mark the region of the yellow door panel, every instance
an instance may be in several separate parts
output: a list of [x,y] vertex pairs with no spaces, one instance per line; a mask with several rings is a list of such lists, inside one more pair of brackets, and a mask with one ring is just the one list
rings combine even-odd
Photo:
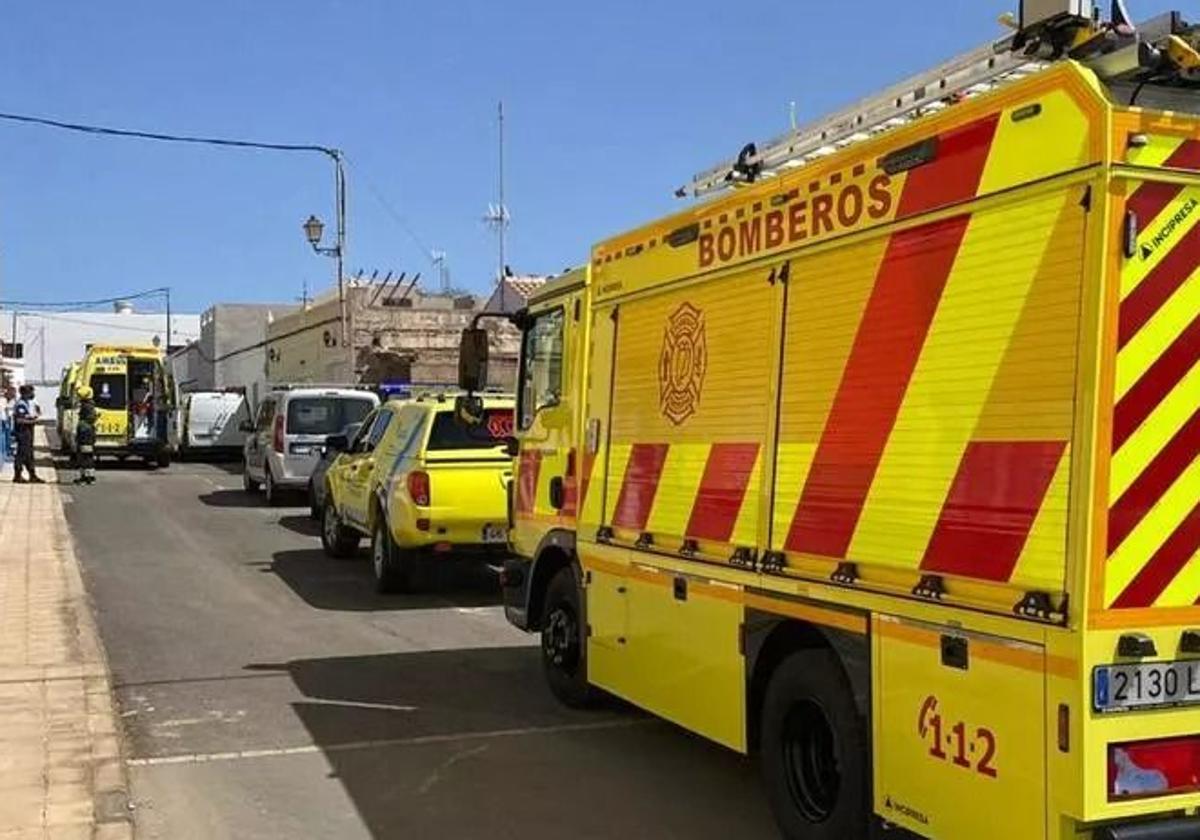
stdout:
[[614,681],[616,693],[656,714],[736,750],[745,751],[745,661],[738,647],[743,610],[740,603],[721,599],[712,586],[693,579],[635,565],[638,574],[627,581],[628,626],[623,669]]
[[584,594],[586,601],[587,645],[587,674],[589,683],[618,695],[622,694],[621,687],[628,678],[628,664],[624,656],[627,641],[628,595],[627,579],[629,572],[627,552],[622,549],[581,542],[579,548],[584,577]]
[[626,642],[628,599],[627,595],[626,576],[591,567],[585,574],[585,587],[587,602],[587,621],[590,628],[588,644],[611,649],[620,649]]
[[983,840],[1020,837],[1026,840],[1046,837],[1045,721],[1045,653],[1043,648],[877,615],[873,621],[875,810],[881,817],[930,838]]
[[1066,584],[1066,501],[1070,478],[1086,214],[1083,186],[1041,188],[996,200],[971,212],[797,258],[793,263],[786,318],[771,549],[786,552],[792,574],[828,576],[836,563],[853,563],[868,586],[903,575],[942,575],[949,596],[1007,612],[1030,589],[1058,597]]

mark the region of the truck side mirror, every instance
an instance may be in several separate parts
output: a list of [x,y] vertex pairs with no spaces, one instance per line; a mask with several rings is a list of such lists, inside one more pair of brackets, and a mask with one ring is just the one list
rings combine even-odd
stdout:
[[459,387],[468,392],[482,391],[487,385],[487,374],[489,351],[489,335],[485,329],[478,327],[468,327],[463,330],[460,343],[458,382]]
[[477,428],[483,424],[485,412],[483,401],[480,397],[473,395],[466,395],[455,398],[455,418],[459,423],[468,428]]
[[517,457],[520,453],[520,449],[519,440],[514,436],[509,436],[504,439],[505,453],[510,457]]

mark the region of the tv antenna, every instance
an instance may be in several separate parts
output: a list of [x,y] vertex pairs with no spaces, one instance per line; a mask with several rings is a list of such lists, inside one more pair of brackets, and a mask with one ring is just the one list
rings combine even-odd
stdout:
[[438,273],[440,287],[442,294],[447,295],[451,292],[451,283],[446,251],[441,250],[429,250],[428,256],[432,265]]

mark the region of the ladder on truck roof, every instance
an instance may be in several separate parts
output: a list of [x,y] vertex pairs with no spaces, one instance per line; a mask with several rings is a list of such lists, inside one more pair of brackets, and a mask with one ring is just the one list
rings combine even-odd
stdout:
[[984,45],[901,82],[833,114],[787,132],[758,147],[752,143],[745,146],[736,158],[694,175],[691,184],[676,191],[677,197],[702,196],[801,168],[852,145],[865,141],[959,102],[1031,76],[1064,59],[1075,57],[1106,81],[1146,70],[1146,62],[1160,58],[1157,51],[1148,56],[1145,49],[1170,37],[1192,31],[1177,12],[1169,12],[1119,34],[1116,28],[1104,31],[1069,52],[1037,41],[1024,46],[1020,32]]

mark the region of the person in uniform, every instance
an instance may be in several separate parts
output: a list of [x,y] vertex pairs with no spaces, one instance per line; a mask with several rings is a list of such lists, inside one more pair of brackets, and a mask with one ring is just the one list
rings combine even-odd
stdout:
[[76,431],[76,450],[78,474],[74,484],[93,484],[95,480],[95,459],[94,450],[96,435],[97,410],[94,401],[94,392],[90,386],[82,385],[77,390],[79,401]]
[[37,474],[34,463],[34,430],[41,417],[41,410],[34,398],[35,393],[32,385],[21,385],[19,392],[19,397],[13,409],[13,419],[16,437],[16,457],[14,469],[15,473],[14,483],[26,483],[27,479],[23,476],[23,470],[28,472],[30,483],[45,483]]

